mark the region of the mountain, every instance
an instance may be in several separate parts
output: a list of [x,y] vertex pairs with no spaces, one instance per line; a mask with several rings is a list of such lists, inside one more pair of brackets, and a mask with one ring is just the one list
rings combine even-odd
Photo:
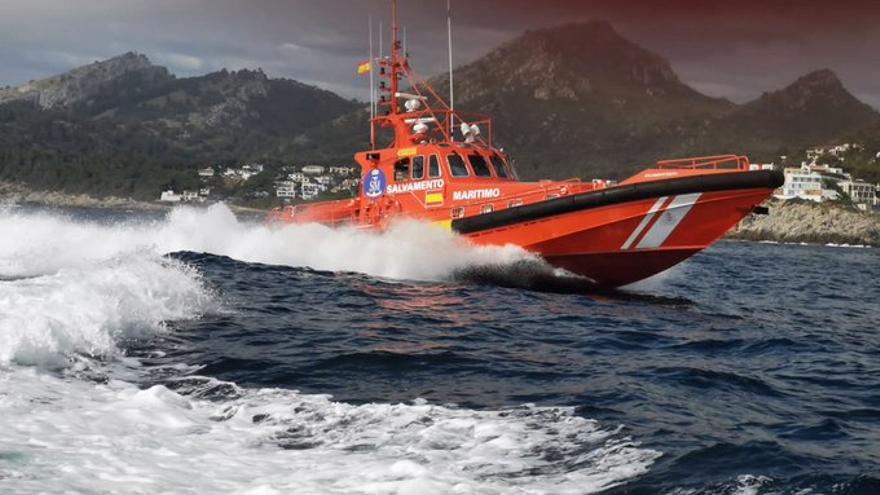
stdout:
[[[680,80],[666,59],[624,38],[606,22],[588,22],[530,31],[455,71],[456,110],[489,114],[493,118],[495,143],[513,156],[522,178],[623,177],[662,158],[729,153],[746,154],[757,160],[774,160],[780,153],[844,139],[857,134],[876,135],[879,113],[857,100],[831,70],[816,71],[744,105],[703,95]],[[38,188],[153,198],[164,187],[192,184],[196,166],[258,159],[267,163],[350,162],[352,154],[369,146],[366,105],[293,80],[268,78],[261,70],[221,71],[197,77],[178,78],[140,54],[129,53],[16,88],[0,90],[0,181],[24,182]],[[428,80],[440,95],[449,92],[446,74]]]
[[0,90],[0,104],[18,101],[30,102],[44,110],[61,108],[86,107],[97,103],[96,98],[106,91],[116,89],[132,94],[146,91],[174,80],[165,68],[152,65],[146,56],[130,52],[123,55],[77,68],[60,75],[32,82],[12,89]]
[[291,160],[300,153],[293,138],[311,128],[352,112],[359,104],[318,88],[288,79],[270,79],[261,70],[221,71],[198,77],[177,78],[142,55],[129,53],[59,75],[0,92],[0,181],[24,182],[37,188],[152,198],[163,188],[195,176],[195,167],[221,162],[249,160]]
[[[482,100],[496,101],[502,96],[514,95],[540,102],[566,102],[578,107],[612,98],[618,99],[614,109],[608,109],[614,115],[632,118],[625,110],[636,105],[661,106],[671,103],[686,105],[685,112],[713,110],[730,106],[728,102],[707,97],[695,91],[681,82],[665,59],[644,49],[620,36],[607,22],[592,22],[566,25],[554,28],[528,32],[516,39],[497,48],[482,58],[456,71],[456,93],[459,103],[476,103]],[[444,75],[432,80],[435,86],[444,89],[449,83]]]
[[243,70],[232,72],[222,70],[204,76],[177,80],[142,98],[123,98],[119,104],[106,108],[94,118],[145,128],[153,134],[172,141],[182,150],[209,158],[213,152],[224,156],[244,158],[267,154],[279,159],[288,158],[295,152],[293,138],[311,127],[353,111],[358,105],[331,92],[288,79],[271,79],[259,70]]
[[[499,142],[517,159],[521,174],[530,177],[546,176],[569,177],[583,174],[618,175],[621,170],[641,167],[655,160],[661,154],[674,149],[682,131],[696,122],[716,116],[735,107],[730,101],[704,96],[680,81],[667,60],[623,38],[607,22],[589,22],[533,31],[499,47],[480,59],[455,71],[456,108],[491,114]],[[428,81],[443,94],[448,93],[448,77],[444,75]]]
[[[588,22],[532,31],[502,45],[477,60],[454,71],[456,110],[483,113],[492,117],[494,141],[513,157],[523,178],[612,177],[621,178],[662,158],[731,153],[748,154],[757,160],[773,160],[782,152],[838,139],[879,119],[878,113],[852,96],[830,70],[810,73],[784,89],[764,95],[745,105],[703,95],[681,81],[666,59],[624,38],[607,22]],[[336,145],[343,158],[366,145],[366,121],[361,111],[310,130],[303,139],[328,148]],[[448,76],[444,74],[427,81],[440,95],[448,94]],[[332,154],[332,148],[321,151],[323,155]]]
[[[772,160],[783,150],[796,149],[841,138],[880,119],[877,112],[851,95],[834,73],[827,69],[810,73],[784,89],[770,93],[744,105],[705,96],[681,82],[666,59],[623,38],[606,22],[572,24],[529,32],[454,72],[456,108],[491,114],[494,119],[496,140],[516,158],[521,175],[528,177],[623,177],[661,158],[730,153],[746,154],[760,160]],[[445,95],[448,90],[448,76],[440,76],[430,81]]]
[[819,144],[844,137],[879,121],[878,112],[860,101],[847,90],[833,71],[825,69],[807,74],[783,89],[767,93],[712,122],[706,134],[710,138],[708,142],[733,148],[738,145],[752,154],[772,154],[784,147],[796,148]]

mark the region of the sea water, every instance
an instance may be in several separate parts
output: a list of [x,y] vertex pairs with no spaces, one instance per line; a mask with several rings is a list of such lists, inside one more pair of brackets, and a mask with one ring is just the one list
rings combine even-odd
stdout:
[[166,214],[6,208],[0,216],[0,493],[459,493],[880,494],[880,265],[877,250],[723,242],[664,274],[619,292],[603,293],[515,247],[476,248],[442,230],[417,223],[400,223],[384,234],[328,229],[319,225],[273,227],[238,219],[222,204],[205,209],[179,208]]

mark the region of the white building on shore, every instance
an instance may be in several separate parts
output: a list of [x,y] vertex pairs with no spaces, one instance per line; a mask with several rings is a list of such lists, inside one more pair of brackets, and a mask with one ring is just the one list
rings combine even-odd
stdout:
[[843,170],[841,167],[833,167],[827,164],[819,164],[802,162],[801,167],[801,171],[815,172],[827,176],[833,176],[830,178],[845,179],[850,179],[851,175]]
[[242,170],[250,172],[254,175],[258,174],[263,172],[265,167],[262,163],[251,163],[243,166]]
[[254,176],[263,172],[264,166],[258,163],[248,164],[240,168],[234,168],[228,167],[222,172],[222,176],[228,179],[246,181]]
[[179,202],[183,199],[181,196],[172,190],[168,190],[162,192],[160,196],[160,202],[172,202],[174,203]]
[[867,209],[868,206],[873,207],[880,206],[880,200],[877,199],[876,190],[874,185],[860,180],[848,180],[839,182],[838,184],[844,193],[847,194],[852,202],[858,205],[864,205],[863,209]]
[[291,199],[296,198],[297,183],[293,181],[279,181],[275,183],[276,197],[281,198],[287,198]]
[[[196,191],[194,190],[185,190],[179,194],[173,190],[166,190],[161,193],[159,201],[162,202],[176,203],[183,202],[204,202],[210,192],[209,188]],[[202,191],[206,191],[206,194],[201,194]]]
[[839,195],[835,190],[825,187],[825,182],[826,178],[820,173],[809,169],[805,164],[800,168],[785,168],[784,173],[785,181],[783,185],[774,196],[778,198],[786,200],[794,198],[818,202],[837,199]]
[[318,183],[304,182],[301,185],[301,199],[308,200],[316,198],[322,191],[322,188]]
[[800,168],[784,168],[785,180],[783,186],[776,190],[775,197],[783,200],[794,199],[800,199],[818,202],[840,199],[840,191],[847,195],[853,203],[863,210],[873,207],[880,207],[880,199],[877,194],[878,186],[859,180],[855,179],[841,168],[804,162]]
[[828,154],[837,158],[842,161],[846,159],[843,155],[851,150],[858,150],[863,149],[862,146],[856,143],[843,143],[838,145],[827,147],[819,147],[806,150],[807,159],[811,161],[813,164],[824,155]]
[[332,166],[328,168],[328,173],[335,175],[353,175],[356,171],[355,167],[347,166]]

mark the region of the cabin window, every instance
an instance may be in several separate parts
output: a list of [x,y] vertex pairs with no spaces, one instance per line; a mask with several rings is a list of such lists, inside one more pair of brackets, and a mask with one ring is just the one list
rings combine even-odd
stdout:
[[456,207],[451,209],[451,218],[456,219],[464,217],[465,209],[464,207]]
[[451,154],[447,156],[447,160],[450,168],[451,174],[454,177],[466,177],[470,175],[468,169],[465,164],[464,160],[461,155],[455,154]]
[[500,178],[507,178],[509,177],[502,158],[494,153],[490,158],[492,165],[496,175]]
[[492,173],[486,160],[482,155],[478,154],[470,154],[468,156],[471,166],[476,176],[481,177],[491,177]]
[[441,169],[439,164],[438,155],[431,155],[429,161],[429,178],[437,178],[441,177]]
[[409,181],[410,175],[410,158],[404,158],[396,162],[394,166],[394,178],[395,182]]
[[518,175],[516,170],[512,162],[508,160],[505,161],[507,170],[509,175],[512,179],[518,180]]
[[484,214],[492,213],[494,210],[494,206],[491,204],[486,204],[481,207],[481,213]]
[[412,180],[420,180],[424,179],[424,156],[417,156],[412,158]]

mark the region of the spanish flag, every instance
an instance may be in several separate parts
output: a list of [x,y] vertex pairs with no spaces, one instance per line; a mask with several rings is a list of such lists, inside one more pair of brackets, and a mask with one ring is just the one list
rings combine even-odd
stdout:
[[438,206],[443,205],[444,201],[444,196],[442,191],[430,191],[425,194],[425,200],[426,206]]
[[370,72],[371,70],[371,64],[370,60],[367,60],[363,62],[358,66],[357,71],[358,75],[362,75]]

